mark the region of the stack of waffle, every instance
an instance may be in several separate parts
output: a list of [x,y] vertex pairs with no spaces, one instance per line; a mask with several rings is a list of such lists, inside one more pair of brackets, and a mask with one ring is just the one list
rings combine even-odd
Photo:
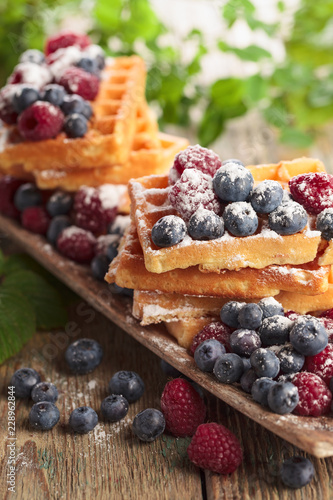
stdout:
[[[182,346],[189,347],[193,338],[205,324],[218,320],[221,306],[229,300],[256,302],[265,297],[274,297],[286,308],[302,314],[327,309],[333,306],[333,274],[330,267],[333,262],[333,245],[321,238],[321,234],[314,229],[314,222],[309,216],[309,223],[303,231],[289,236],[281,236],[268,228],[264,221],[255,235],[244,237],[234,237],[227,232],[219,239],[208,241],[195,241],[187,235],[181,243],[167,248],[158,248],[151,240],[152,227],[163,216],[177,213],[168,201],[168,176],[148,176],[129,182],[131,204],[131,225],[123,240],[118,256],[111,264],[106,280],[119,286],[134,289],[133,314],[143,325],[164,322],[168,330]],[[249,166],[256,183],[268,178],[278,181],[286,188],[289,179],[301,173],[312,172],[326,172],[323,164],[317,160],[303,158],[273,165]]]

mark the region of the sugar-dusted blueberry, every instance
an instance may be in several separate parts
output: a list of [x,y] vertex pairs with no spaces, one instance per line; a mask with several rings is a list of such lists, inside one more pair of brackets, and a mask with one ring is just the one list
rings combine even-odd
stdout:
[[245,371],[241,377],[240,382],[241,387],[245,392],[250,393],[254,382],[258,378],[255,372],[251,367],[250,369]]
[[42,196],[40,191],[35,184],[31,183],[25,183],[18,188],[14,196],[14,203],[17,209],[21,212],[29,207],[41,205],[42,203]]
[[224,347],[218,340],[214,339],[207,339],[200,344],[195,351],[194,356],[195,362],[199,369],[205,372],[212,372],[216,361],[220,356],[226,352]]
[[280,368],[282,373],[287,374],[299,372],[303,367],[305,361],[305,357],[300,353],[296,350],[295,350],[291,344],[287,344],[280,349],[277,355],[280,361]]
[[258,377],[266,377],[273,378],[277,376],[279,372],[280,367],[280,363],[278,358],[270,349],[259,348],[251,354],[250,361],[251,359],[251,364]]
[[87,119],[81,114],[73,113],[65,118],[64,125],[64,130],[68,136],[68,137],[73,138],[83,137],[86,133],[88,129]]
[[268,346],[273,345],[278,345],[283,344],[289,340],[289,335],[294,322],[284,316],[276,315],[264,319],[258,331],[260,337],[263,344]]
[[218,381],[225,383],[231,383],[238,382],[243,374],[244,368],[243,362],[240,356],[234,353],[228,353],[220,356],[216,361],[214,367],[213,372]]
[[223,305],[221,309],[220,314],[221,321],[231,328],[239,328],[240,326],[238,318],[239,314],[240,311],[244,304],[243,302],[234,301],[230,301]]
[[46,401],[41,401],[34,404],[31,409],[29,415],[29,420],[30,426],[36,430],[40,430],[43,431],[52,429],[59,421],[60,417],[60,413],[57,407],[52,402]]
[[113,394],[108,396],[102,401],[101,406],[101,412],[104,417],[107,421],[116,422],[121,420],[128,414],[129,404],[125,397],[118,395]]
[[117,215],[114,220],[109,226],[108,229],[108,234],[117,234],[121,236],[125,233],[126,230],[130,223],[130,216],[126,215]]
[[314,467],[312,463],[308,458],[300,456],[293,456],[283,462],[280,471],[280,476],[282,481],[287,487],[296,489],[301,488],[305,486],[310,483],[314,476],[315,472]]
[[99,71],[96,59],[95,59],[88,57],[82,57],[76,64],[76,66],[90,73],[97,74]]
[[46,236],[48,241],[53,245],[55,245],[57,241],[58,237],[59,237],[63,230],[71,226],[71,222],[68,216],[62,215],[53,218],[50,223],[47,232]]
[[254,400],[260,404],[264,406],[268,406],[268,400],[267,402],[268,394],[269,390],[276,382],[271,379],[272,378],[264,377],[260,377],[255,380],[252,386],[251,390],[251,394]]
[[30,86],[19,86],[13,97],[13,105],[15,110],[18,114],[22,113],[25,109],[35,102],[40,99],[40,94],[38,90],[34,87]]
[[244,367],[244,373],[252,368],[251,365],[250,358],[246,357],[242,357],[241,359],[242,359]]
[[46,209],[51,217],[62,215],[67,215],[70,211],[73,205],[73,200],[72,196],[68,193],[60,191],[55,191],[48,200],[46,205]]
[[31,368],[24,367],[19,369],[15,372],[11,378],[10,382],[10,386],[15,386],[15,396],[19,398],[28,398],[31,396],[31,392],[33,388],[36,384],[40,382],[40,376],[35,370]]
[[110,380],[109,385],[109,394],[122,394],[130,404],[136,401],[143,395],[145,388],[144,382],[141,378],[136,372],[132,371],[119,371],[114,374]]
[[253,187],[254,180],[251,172],[238,162],[232,160],[227,161],[216,172],[213,179],[213,186],[215,192],[221,201],[226,202],[233,202],[246,201]]
[[276,181],[272,180],[264,180],[257,185],[252,191],[249,197],[249,201],[256,212],[266,214],[271,212],[277,208],[281,204],[283,197],[283,189],[280,183]]
[[93,339],[82,338],[84,339],[79,339],[69,345],[65,353],[65,358],[68,365],[70,369],[73,373],[82,374],[88,373],[92,371],[101,363],[103,355],[103,350],[100,344]]
[[66,95],[65,89],[61,86],[57,84],[49,84],[44,87],[42,96],[43,100],[49,102],[54,105],[60,107],[61,107],[62,104]]
[[307,224],[308,220],[308,216],[306,211],[299,203],[295,202],[291,202],[280,206],[276,209],[271,212],[268,217],[269,226],[272,230],[281,235],[291,235],[296,233],[304,229]]
[[239,159],[235,159],[231,158],[233,159],[227,159],[223,161],[222,162],[222,166],[224,166],[228,164],[235,163],[233,164],[239,165],[243,167],[245,167],[244,163],[240,160]]
[[26,63],[28,62],[33,63],[39,65],[43,64],[45,61],[45,57],[44,53],[36,49],[31,49],[24,51],[21,55],[19,59],[19,63]]
[[330,241],[333,237],[333,208],[325,208],[317,217],[316,224],[316,228],[320,231],[321,231],[322,236],[325,240]]
[[258,329],[262,322],[263,313],[261,308],[257,304],[253,303],[249,303],[243,305],[239,312],[238,319],[239,323],[242,328],[253,330]]
[[91,407],[83,406],[78,408],[74,409],[70,416],[69,420],[69,424],[73,431],[78,433],[83,434],[87,433],[93,430],[96,426],[98,422],[98,415]]
[[299,399],[298,390],[296,386],[290,382],[278,382],[269,389],[267,401],[268,400],[268,407],[274,412],[280,414],[284,414],[291,413],[296,407],[298,403]]
[[58,392],[57,387],[53,384],[49,382],[40,382],[34,386],[31,392],[31,398],[34,402],[47,401],[53,403],[57,402],[58,396]]
[[233,352],[241,356],[249,356],[257,349],[261,347],[261,341],[259,335],[253,330],[243,328],[236,330],[231,334],[230,339],[230,345]]
[[231,203],[227,205],[223,213],[223,218],[225,227],[231,234],[235,236],[240,237],[248,236],[254,234],[258,227],[258,216],[249,203],[241,201],[242,202],[237,202]]
[[216,239],[222,236],[224,232],[224,223],[222,218],[212,211],[203,208],[199,208],[191,217],[188,224],[188,230],[189,234],[193,239],[198,240],[209,240]]
[[102,254],[100,254],[95,256],[92,260],[90,264],[91,270],[93,277],[99,281],[100,281],[104,282],[104,278],[108,270],[110,262],[107,256]]
[[186,225],[183,219],[174,215],[169,215],[163,217],[157,221],[154,225],[152,229],[151,237],[154,244],[159,247],[169,247],[177,244],[181,242],[184,238],[186,234]]
[[292,345],[297,351],[306,356],[313,356],[321,352],[328,344],[328,337],[327,332],[323,324],[316,318],[309,315],[305,315],[297,318],[290,332],[290,341]]
[[147,442],[152,442],[164,432],[165,426],[165,419],[163,413],[156,409],[149,408],[142,411],[136,415],[133,421],[132,428],[135,435],[141,440]]
[[[76,94],[65,94],[63,101],[61,105],[61,108],[64,114],[66,115],[75,114],[73,113],[83,114],[84,104],[85,100],[80,96]],[[58,86],[62,88],[64,87]]]
[[284,316],[284,309],[282,305],[275,299],[272,297],[262,298],[258,303],[258,306],[262,309],[263,315],[263,319],[267,318],[268,317],[277,315]]

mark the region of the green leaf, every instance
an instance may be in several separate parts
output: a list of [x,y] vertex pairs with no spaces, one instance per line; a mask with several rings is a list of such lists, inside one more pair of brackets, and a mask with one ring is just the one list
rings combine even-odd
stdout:
[[208,146],[217,139],[224,129],[225,123],[223,114],[217,109],[207,107],[199,127],[198,134],[199,143],[204,147]]
[[256,103],[261,100],[267,96],[268,88],[268,82],[262,77],[258,74],[257,74],[248,78],[246,82],[246,96],[252,103]]
[[286,128],[281,131],[280,137],[280,141],[288,145],[295,147],[302,148],[306,148],[310,146],[313,142],[313,137],[309,134],[297,129],[293,128]]
[[258,62],[260,59],[265,58],[272,58],[271,53],[261,47],[254,45],[250,45],[242,49],[234,47],[229,47],[228,51],[233,53],[243,60],[248,61]]
[[217,81],[212,85],[210,93],[213,102],[221,108],[221,109],[239,104],[242,100],[244,96],[245,88],[245,84],[242,80],[235,78],[228,78],[226,79],[222,79]]

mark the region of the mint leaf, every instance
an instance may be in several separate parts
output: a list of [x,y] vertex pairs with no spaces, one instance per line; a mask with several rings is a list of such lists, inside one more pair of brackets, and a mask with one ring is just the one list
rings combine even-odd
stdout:
[[280,140],[282,143],[287,144],[294,147],[305,148],[310,146],[313,142],[313,137],[306,133],[296,129],[292,128],[286,128],[281,131]]

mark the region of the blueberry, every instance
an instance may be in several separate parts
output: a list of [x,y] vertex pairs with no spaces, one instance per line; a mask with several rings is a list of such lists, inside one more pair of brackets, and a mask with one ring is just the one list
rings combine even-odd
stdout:
[[151,237],[154,244],[159,247],[169,247],[177,244],[181,242],[184,238],[186,234],[186,225],[183,219],[179,217],[173,215],[169,215],[163,217],[156,222],[152,228]]
[[238,382],[243,374],[244,368],[243,362],[241,358],[236,354],[232,353],[224,354],[217,359],[214,367],[213,372],[218,381],[225,383],[229,383]]
[[244,304],[245,303],[234,301],[230,301],[223,305],[221,309],[220,314],[221,321],[228,326],[232,328],[239,328],[240,326],[238,319],[238,317],[240,310]]
[[121,395],[116,395],[112,394],[104,399],[101,404],[101,412],[105,419],[112,422],[116,422],[121,420],[127,415],[129,407],[128,401]]
[[247,329],[254,330],[260,326],[262,322],[262,318],[263,314],[261,308],[257,304],[253,303],[249,303],[243,305],[239,312],[238,319],[240,326]]
[[35,402],[47,401],[53,403],[57,402],[58,396],[58,391],[55,385],[49,382],[40,382],[34,386],[31,392],[31,399]]
[[40,375],[33,369],[24,367],[16,371],[13,375],[10,381],[10,386],[15,386],[15,396],[19,398],[27,398],[31,396],[32,389],[36,384],[40,382]]
[[244,373],[249,370],[251,369],[251,364],[250,359],[246,357],[242,357],[242,359],[244,367]]
[[22,211],[29,207],[41,205],[42,203],[42,196],[40,190],[34,184],[30,183],[25,183],[18,188],[14,196],[14,204],[16,208],[20,211]]
[[109,263],[113,261],[116,256],[118,255],[118,251],[119,241],[116,241],[109,244],[106,251],[106,255]]
[[233,202],[246,201],[253,187],[254,180],[250,170],[246,169],[240,162],[235,162],[234,160],[230,160],[224,163],[216,172],[213,179],[213,187],[215,192],[222,202]]
[[76,66],[90,73],[96,74],[99,70],[97,60],[89,57],[82,57],[76,64]]
[[287,204],[294,201],[292,197],[290,192],[286,190],[283,190],[283,197],[281,203],[282,204]]
[[278,382],[269,389],[268,396],[268,405],[272,411],[279,414],[283,414],[290,413],[294,410],[298,403],[299,399],[298,390],[296,386],[290,382]]
[[257,215],[250,204],[246,202],[235,202],[226,206],[223,214],[223,218],[225,227],[231,234],[235,236],[240,237],[248,236],[254,234],[258,227],[258,219]]
[[88,373],[92,371],[101,363],[103,355],[103,351],[101,345],[96,341],[92,339],[83,338],[76,341],[69,345],[65,353],[65,358],[68,365],[70,369],[73,373],[82,374]]
[[165,426],[165,420],[163,414],[158,410],[149,408],[142,411],[136,415],[133,421],[132,429],[135,435],[141,440],[147,442],[152,442],[164,432]]
[[96,60],[96,64],[99,71],[102,71],[104,69],[105,65],[105,58],[102,54],[98,54],[95,58]]
[[231,350],[235,353],[241,356],[249,356],[257,349],[261,347],[261,341],[259,336],[254,330],[244,329],[238,329],[233,332],[230,337],[230,342]]
[[69,420],[69,424],[73,431],[78,433],[83,434],[87,433],[93,430],[96,426],[98,422],[98,417],[96,412],[90,407],[84,406],[75,409],[71,414]]
[[44,53],[36,49],[29,49],[22,53],[19,59],[19,63],[24,63],[29,62],[40,65],[44,63],[45,61],[45,57]]
[[304,457],[299,456],[295,456],[288,459],[283,462],[280,472],[281,479],[284,484],[288,487],[293,488],[301,488],[306,485],[310,483],[314,476],[315,471],[312,462],[308,459]]
[[121,237],[125,232],[130,223],[130,216],[117,215],[113,222],[109,225],[108,230],[108,234],[119,234]]
[[235,163],[233,164],[239,165],[243,167],[245,167],[244,163],[238,159],[229,159],[222,161],[222,166],[224,166],[228,164]]
[[65,115],[75,114],[73,113],[83,114],[84,104],[85,100],[80,96],[76,94],[66,94],[63,99],[63,101],[61,107],[62,110]]
[[258,377],[266,377],[273,378],[277,376],[279,372],[280,366],[279,360],[275,354],[271,351],[263,348],[259,348],[251,354],[250,361],[251,359],[251,364]]
[[61,215],[67,215],[71,209],[73,204],[73,199],[71,195],[67,193],[61,191],[57,191],[53,193],[47,202],[46,209],[50,216],[53,217]]
[[251,390],[251,394],[254,400],[260,404],[264,406],[268,406],[268,402],[267,400],[269,389],[270,389],[272,385],[276,384],[277,383],[270,378],[266,377],[262,377],[257,379],[256,379],[252,386]]
[[108,271],[110,262],[107,256],[100,254],[95,256],[92,260],[90,265],[92,274],[94,278],[100,281],[104,282],[104,280],[105,276]]
[[224,232],[224,226],[223,219],[216,214],[212,211],[200,208],[192,215],[189,221],[188,228],[189,235],[196,240],[209,240],[216,239],[222,236]]
[[299,372],[303,366],[305,361],[305,357],[297,351],[290,345],[286,345],[281,348],[277,354],[280,361],[280,368],[283,373],[286,374]]
[[111,283],[108,287],[109,291],[113,294],[126,295],[126,296],[133,297],[133,290],[128,288],[123,288],[119,286],[115,283]]
[[302,230],[306,226],[308,219],[307,213],[303,207],[299,204],[295,202],[291,202],[280,206],[269,214],[268,217],[269,226],[272,230],[281,235],[291,235],[296,233]]
[[260,337],[263,344],[268,346],[273,345],[280,345],[285,343],[289,341],[289,335],[294,323],[289,318],[282,316],[276,315],[264,319],[261,326],[258,331]]
[[276,181],[272,180],[264,180],[257,185],[253,190],[250,195],[249,200],[254,210],[258,213],[262,213],[266,214],[271,212],[277,208],[281,204],[283,197],[283,189],[280,183]]
[[248,393],[251,393],[251,391],[254,381],[258,378],[256,374],[252,368],[244,372],[240,380],[240,384],[243,390]]
[[328,241],[332,239],[333,237],[333,208],[325,208],[317,217],[316,224],[316,228],[320,231],[321,231],[322,238],[323,238]]
[[277,315],[284,316],[284,310],[282,306],[277,300],[272,297],[262,298],[258,303],[258,306],[262,309],[263,315],[263,319],[273,316]]
[[49,84],[44,87],[43,92],[43,100],[49,102],[54,105],[60,108],[66,95],[66,92],[63,86],[56,84]]
[[119,371],[113,375],[109,383],[109,394],[120,394],[124,396],[130,404],[136,401],[143,395],[145,388],[144,383],[141,378],[136,372],[130,371]]
[[39,430],[43,431],[52,429],[58,422],[60,418],[60,413],[57,407],[52,402],[46,401],[41,401],[34,404],[31,409],[29,415],[29,423],[35,430]]
[[89,101],[84,100],[82,112],[79,114],[81,114],[88,120],[92,117],[93,111],[91,105]]
[[195,351],[194,355],[194,359],[196,364],[201,371],[208,372],[212,372],[216,361],[220,356],[226,352],[224,346],[218,341],[214,339],[207,339],[200,344]]
[[319,320],[309,315],[299,316],[295,322],[290,334],[290,341],[292,345],[297,351],[306,356],[312,356],[321,352],[328,344],[328,336],[325,328]]
[[58,238],[63,230],[68,227],[72,224],[68,216],[55,216],[51,221],[48,228],[46,238],[47,236],[47,240],[53,245],[57,244],[56,243]]
[[77,113],[73,113],[65,118],[64,126],[64,130],[69,138],[74,138],[83,137],[86,133],[88,128],[87,119],[82,115]]
[[40,95],[39,91],[35,88],[30,86],[23,86],[18,89],[15,93],[13,97],[13,106],[15,110],[18,114],[22,113],[23,111],[35,102],[40,99]]
[[161,358],[160,364],[162,371],[169,377],[177,378],[182,377],[182,373],[164,360],[162,359]]

